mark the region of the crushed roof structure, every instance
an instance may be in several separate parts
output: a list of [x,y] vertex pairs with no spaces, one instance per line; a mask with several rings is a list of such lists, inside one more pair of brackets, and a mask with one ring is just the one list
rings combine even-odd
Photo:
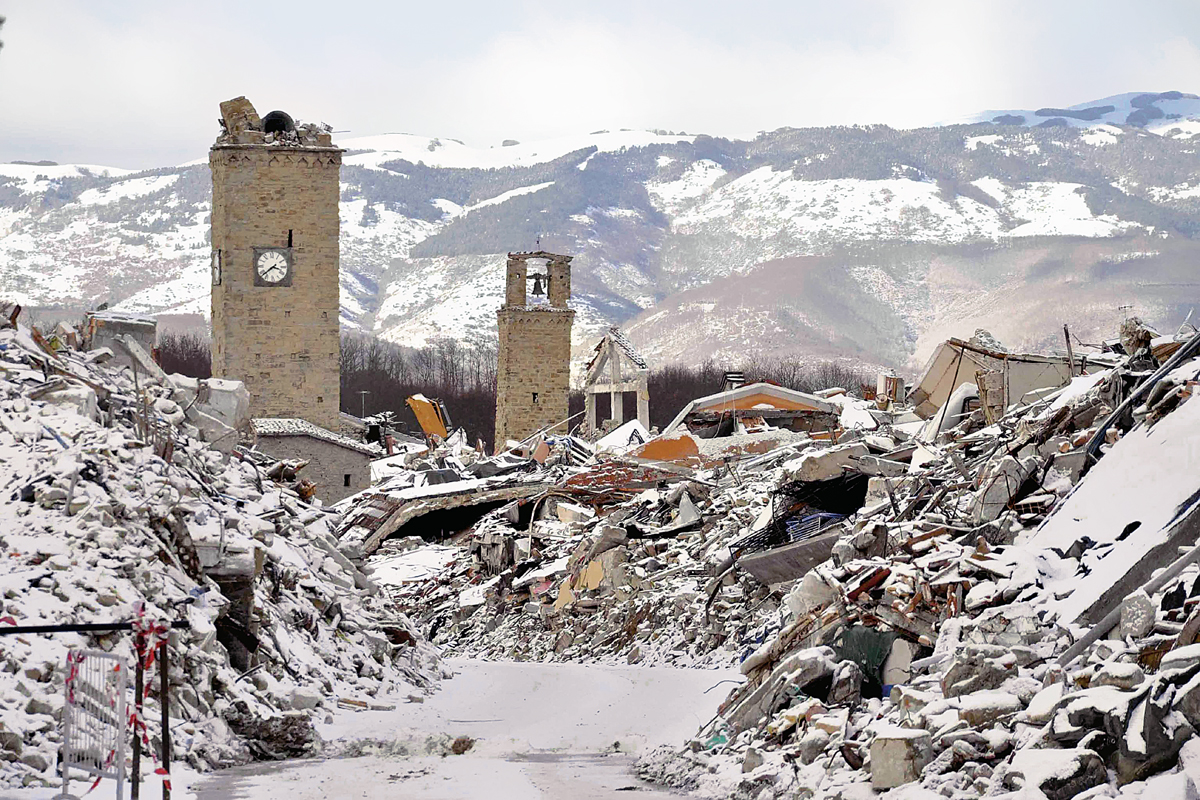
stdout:
[[997,348],[994,339],[978,336],[973,342],[952,337],[938,346],[927,362],[920,377],[909,392],[908,402],[922,419],[934,415],[960,386],[976,383],[978,372],[995,373],[1004,398],[998,403],[1006,405],[1027,399],[1040,390],[1043,394],[1066,385],[1073,375],[1083,374],[1091,363],[1093,370],[1111,366],[1114,359],[1102,354],[1075,357],[1073,365],[1066,355],[1021,353],[1013,353]]
[[764,382],[758,382],[699,398],[688,403],[663,431],[664,437],[675,431],[692,415],[709,412],[741,415],[745,412],[786,411],[818,412],[829,414],[838,414],[840,410],[838,406],[819,396]]

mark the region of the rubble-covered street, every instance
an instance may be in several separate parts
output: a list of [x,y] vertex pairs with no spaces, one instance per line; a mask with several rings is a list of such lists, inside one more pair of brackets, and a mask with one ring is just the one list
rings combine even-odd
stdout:
[[[351,779],[362,796],[607,796],[623,790],[743,798],[1091,797],[1196,796],[1200,781],[1200,522],[1195,457],[1200,436],[1200,334],[1189,326],[1166,336],[1131,318],[1102,350],[1072,356],[1011,354],[985,332],[947,342],[905,394],[900,378],[881,376],[875,397],[858,398],[835,386],[812,395],[766,384],[737,385],[690,403],[660,435],[634,421],[571,434],[538,433],[488,456],[457,432],[406,442],[372,464],[373,485],[328,507],[317,500],[303,461],[273,458],[243,434],[248,422],[242,384],[165,375],[133,338],[84,350],[64,330],[48,339],[11,313],[0,331],[0,468],[10,489],[0,500],[6,558],[3,625],[149,619],[188,623],[170,634],[169,690],[176,786],[199,797],[318,797]],[[55,782],[65,651],[82,644],[130,657],[130,636],[118,633],[7,636],[0,679],[2,775],[11,797],[42,798]],[[141,718],[149,745],[141,770],[154,782],[159,682],[150,674]],[[318,759],[203,776],[234,764],[314,756]]]
[[[423,703],[385,712],[336,711],[334,723],[317,727],[332,753],[343,752],[347,757],[325,762],[308,761],[233,769],[198,781],[191,787],[198,799],[281,797],[318,800],[332,796],[362,798],[536,798],[575,797],[583,799],[622,796],[616,792],[635,791],[640,798],[667,798],[674,794],[636,779],[629,771],[636,755],[650,747],[678,742],[710,718],[724,693],[719,682],[739,679],[736,671],[624,668],[577,665],[492,662],[453,658],[446,663],[456,674]],[[469,749],[457,756],[452,748],[462,736],[471,740]]]
[[[702,796],[748,798],[922,796],[1136,797],[1159,786],[1169,797],[1193,796],[1200,784],[1194,697],[1200,663],[1200,578],[1195,457],[1200,409],[1189,401],[1200,376],[1200,337],[1189,326],[1164,337],[1133,318],[1105,350],[1072,357],[1009,354],[983,331],[969,341],[950,340],[909,393],[929,407],[922,417],[900,402],[857,400],[835,390],[820,398],[838,409],[831,432],[791,433],[753,418],[726,436],[700,439],[680,428],[642,444],[614,447],[547,435],[504,456],[539,453],[523,469],[487,479],[490,488],[540,481],[549,487],[491,511],[469,530],[434,543],[401,535],[369,553],[353,549],[392,600],[452,653],[520,661],[738,667],[746,679],[684,746],[666,746],[638,760],[641,777]],[[439,467],[479,472],[483,463],[452,449],[407,458],[416,474]],[[339,534],[356,549],[365,537],[349,515]],[[436,492],[454,493],[455,475]]]

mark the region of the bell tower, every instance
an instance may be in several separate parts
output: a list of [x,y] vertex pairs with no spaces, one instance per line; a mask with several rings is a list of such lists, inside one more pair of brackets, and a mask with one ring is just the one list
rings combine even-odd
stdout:
[[[499,334],[495,447],[498,453],[509,439],[521,440],[543,428],[566,420],[568,413],[572,325],[575,312],[569,308],[571,256],[536,251],[525,253],[510,253],[507,260],[505,302],[497,313]],[[555,432],[566,433],[565,427]]]
[[338,430],[340,403],[339,339],[339,175],[342,153],[324,127],[309,124],[297,127],[287,113],[274,111],[261,118],[244,96],[220,104],[222,130],[209,154],[213,182],[211,228],[212,375],[244,381],[250,394],[252,417],[297,417],[331,430]]

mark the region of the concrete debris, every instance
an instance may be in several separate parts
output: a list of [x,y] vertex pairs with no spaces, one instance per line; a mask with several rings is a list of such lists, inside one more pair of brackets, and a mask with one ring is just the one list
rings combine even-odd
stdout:
[[[908,398],[856,399],[839,389],[807,395],[766,385],[736,386],[692,403],[657,437],[639,425],[600,445],[553,425],[489,458],[458,433],[405,447],[373,465],[374,485],[328,509],[302,503],[297,464],[240,465],[239,492],[272,501],[266,520],[295,519],[290,537],[246,525],[269,556],[281,540],[311,543],[310,569],[343,598],[315,616],[366,634],[372,626],[352,616],[346,597],[361,597],[360,609],[377,602],[402,621],[368,638],[377,667],[350,659],[377,695],[395,647],[424,652],[425,636],[446,653],[497,659],[689,666],[739,666],[744,679],[687,746],[645,753],[637,768],[644,777],[720,797],[861,797],[910,785],[915,796],[978,797],[1013,792],[1111,797],[1155,779],[1192,780],[1175,766],[1200,763],[1193,749],[1200,712],[1200,511],[1192,454],[1200,443],[1200,406],[1189,401],[1200,382],[1200,337],[1177,342],[1156,362],[1153,332],[1131,330],[1138,351],[1043,356],[1008,352],[987,335],[946,342]],[[225,541],[218,560],[208,533],[195,547],[221,592],[233,598],[260,566],[254,543]],[[146,388],[153,413],[188,430],[186,391],[169,380]],[[311,713],[323,706],[285,669],[277,713]],[[87,508],[63,478],[30,487],[32,503]],[[57,368],[26,388],[51,398],[72,373]],[[303,745],[302,725],[282,722],[281,751]],[[13,442],[46,441],[39,428],[13,423]],[[258,648],[295,651],[295,637],[262,636]],[[87,383],[105,419],[108,387]],[[226,636],[233,663],[242,657],[235,637]],[[270,475],[298,483],[268,489]]]
[[[793,765],[754,797],[859,797],[909,784],[907,796],[990,797],[1012,792],[1041,797],[1141,797],[1157,788],[1171,796],[1200,796],[1195,730],[1200,720],[1200,547],[1200,491],[1190,453],[1200,444],[1200,408],[1187,400],[1200,377],[1195,335],[1155,360],[1152,330],[1126,324],[1127,354],[1108,352],[1067,359],[1010,355],[985,338],[947,343],[914,393],[928,416],[982,372],[997,371],[1031,386],[997,403],[989,381],[989,415],[977,407],[927,431],[923,443],[908,422],[861,429],[890,437],[890,444],[841,433],[830,443],[780,449],[772,505],[728,545],[761,546],[741,563],[795,546],[783,534],[789,516],[831,510],[832,495],[779,490],[800,478],[828,479],[834,470],[802,465],[830,464],[870,482],[855,510],[842,512],[829,558],[771,589],[783,596],[775,626],[741,663],[746,682],[732,691],[715,718],[681,751],[665,747],[642,757],[638,774],[672,786],[737,797],[748,752]],[[823,682],[798,667],[824,647],[833,665]],[[857,693],[843,680],[851,663],[862,673]],[[1038,370],[1052,379],[1030,392]],[[958,358],[976,362],[954,378]],[[854,458],[839,457],[852,442],[860,448]]]
[[898,727],[878,730],[870,746],[870,770],[872,787],[878,790],[885,790],[918,780],[931,758],[932,748],[930,732],[924,730]]
[[[0,625],[67,624],[132,619],[139,604],[151,620],[186,620],[191,628],[172,633],[169,679],[174,757],[204,770],[248,761],[317,752],[313,721],[342,698],[363,700],[428,691],[445,674],[435,650],[414,624],[390,607],[368,576],[340,554],[335,536],[340,516],[270,477],[274,465],[230,458],[204,440],[236,429],[245,420],[246,390],[234,381],[199,382],[162,374],[138,340],[117,333],[114,348],[131,355],[127,363],[78,350],[63,336],[52,346],[16,319],[0,321],[0,484],[0,543],[6,558],[0,581]],[[0,748],[8,754],[0,787],[55,785],[66,649],[94,647],[132,659],[130,635],[117,633],[7,636],[0,651]],[[157,678],[153,676],[145,714],[152,738],[158,738]],[[110,328],[93,315],[92,340]]]

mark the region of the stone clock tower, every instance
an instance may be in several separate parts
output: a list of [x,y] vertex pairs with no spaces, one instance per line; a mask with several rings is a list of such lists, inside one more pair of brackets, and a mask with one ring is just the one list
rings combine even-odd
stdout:
[[333,146],[328,131],[315,125],[296,126],[288,115],[277,110],[261,118],[244,96],[220,104],[222,131],[209,154],[213,182],[211,228],[212,375],[243,381],[251,396],[251,416],[270,417],[300,418],[335,432],[339,427],[340,391],[339,356],[339,172],[343,150]]

